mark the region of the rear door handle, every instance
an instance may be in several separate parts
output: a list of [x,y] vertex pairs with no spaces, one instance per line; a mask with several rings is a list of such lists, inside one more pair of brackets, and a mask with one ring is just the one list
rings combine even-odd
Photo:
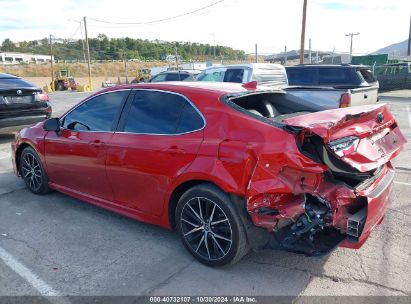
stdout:
[[97,148],[102,146],[106,144],[105,143],[99,140],[94,140],[96,141],[90,142],[90,145]]
[[170,148],[165,148],[161,150],[163,152],[173,154],[185,154],[186,152],[186,151],[175,146],[171,146]]

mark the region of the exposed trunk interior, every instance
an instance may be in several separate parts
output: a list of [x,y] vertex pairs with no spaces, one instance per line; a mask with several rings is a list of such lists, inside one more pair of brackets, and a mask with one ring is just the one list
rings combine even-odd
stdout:
[[[323,111],[318,106],[296,97],[282,92],[260,92],[256,93],[251,93],[241,96],[234,96],[228,97],[228,103],[233,107],[244,112],[244,110],[251,115],[266,118],[273,122],[279,123],[288,118],[302,115],[314,112]],[[378,176],[382,167],[366,172],[362,172],[354,168],[336,156],[330,151],[326,147],[322,138],[315,134],[305,133],[303,143],[298,143],[301,152],[312,159],[329,167],[329,174],[326,176],[334,182],[340,182],[344,183],[350,187],[355,188]]]
[[249,93],[241,96],[228,96],[227,101],[233,106],[245,110],[254,115],[267,118],[273,121],[281,123],[282,120],[289,118],[323,110],[320,106],[310,102],[283,92],[260,92],[256,94]]

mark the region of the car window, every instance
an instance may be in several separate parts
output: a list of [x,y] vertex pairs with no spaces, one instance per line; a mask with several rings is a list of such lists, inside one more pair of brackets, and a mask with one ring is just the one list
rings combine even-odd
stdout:
[[361,75],[367,83],[373,83],[377,81],[375,77],[372,72],[368,69],[360,69],[359,71]]
[[79,106],[65,116],[62,126],[67,129],[81,131],[98,131],[102,132],[107,131],[111,131],[116,115],[117,115],[123,100],[128,96],[129,90],[124,91],[117,91],[99,95],[90,99]]
[[350,84],[354,81],[351,81],[350,73],[349,69],[341,68],[319,68],[318,77],[318,81],[320,85],[323,84]]
[[197,80],[200,81],[220,82],[222,82],[224,78],[224,76],[226,69],[217,69],[219,70],[215,70],[205,71],[197,77]]
[[146,91],[142,90],[136,92],[135,96],[129,111],[124,127],[125,132],[148,134],[174,134],[183,133],[196,130],[201,128],[203,123],[201,117],[189,102],[182,96],[170,93],[154,91]]
[[290,85],[312,85],[316,84],[316,77],[317,69],[309,68],[289,68],[291,69],[287,69],[287,73],[288,81]]
[[167,74],[163,73],[164,74],[159,74],[153,77],[150,81],[151,82],[159,82],[166,81]]
[[236,69],[230,68],[229,67],[225,73],[223,82],[227,82],[242,83],[243,81],[244,69],[238,68]]
[[189,102],[185,101],[185,103],[180,116],[178,125],[177,129],[177,133],[185,133],[201,129],[204,125],[204,121],[203,119],[197,111]]

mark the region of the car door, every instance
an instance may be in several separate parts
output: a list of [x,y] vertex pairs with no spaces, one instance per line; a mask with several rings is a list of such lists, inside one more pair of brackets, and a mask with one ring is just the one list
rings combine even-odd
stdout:
[[107,179],[105,168],[107,145],[114,132],[121,111],[130,90],[121,90],[112,92],[104,93],[91,98],[78,106],[61,118],[61,131],[58,133],[49,131],[45,137],[45,157],[49,181],[53,183],[79,192],[108,200],[113,200],[113,194]]
[[187,168],[194,160],[203,139],[203,128],[206,122],[201,114],[188,99],[181,95],[175,93],[152,90],[136,90],[134,97],[130,98],[123,112],[118,131],[114,133],[108,145],[107,158],[107,172],[108,178],[114,192],[114,199],[117,204],[155,216],[162,214],[165,194],[173,180]]

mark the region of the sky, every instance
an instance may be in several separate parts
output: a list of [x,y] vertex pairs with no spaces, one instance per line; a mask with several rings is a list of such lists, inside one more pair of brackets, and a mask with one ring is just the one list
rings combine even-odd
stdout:
[[[219,0],[134,0],[130,1],[118,0],[46,0],[0,0],[0,43],[6,38],[16,41],[41,39],[51,34],[61,38],[80,38],[79,23],[73,20],[80,20],[86,15],[89,37],[95,37],[100,33],[104,33],[109,37],[117,38],[124,37],[173,41],[187,41],[223,45],[243,50],[247,53],[254,53],[254,44],[258,43],[258,52],[262,54],[282,52],[286,45],[288,50],[299,49],[303,0],[224,0],[211,7],[189,15],[163,22],[139,25],[119,25],[96,22],[93,18],[112,22],[137,23],[161,19],[183,14],[214,3]],[[350,39],[345,34],[359,31],[360,35],[354,37],[353,54],[370,53],[387,45],[405,40],[408,36],[411,8],[411,0],[308,0],[306,34],[306,49],[308,49],[308,39],[311,38],[313,50],[349,52]]]

